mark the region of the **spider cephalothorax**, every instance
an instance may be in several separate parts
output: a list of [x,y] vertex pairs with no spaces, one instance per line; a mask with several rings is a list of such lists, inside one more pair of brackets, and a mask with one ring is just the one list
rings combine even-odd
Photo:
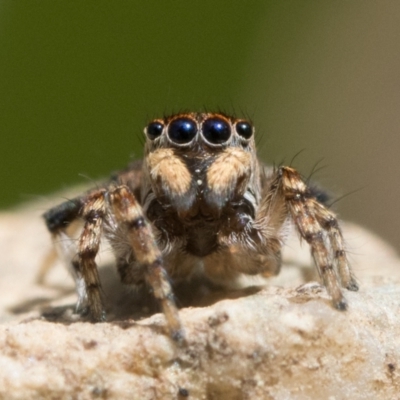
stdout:
[[340,286],[354,291],[358,288],[348,262],[339,225],[335,215],[318,200],[297,171],[290,167],[268,168],[259,163],[256,154],[253,125],[248,121],[214,113],[185,113],[151,121],[145,129],[146,142],[143,162],[136,162],[118,174],[107,184],[50,210],[44,215],[48,228],[56,239],[64,235],[68,224],[81,217],[85,222],[76,251],[70,262],[71,270],[76,280],[80,306],[87,306],[94,320],[105,319],[100,291],[100,284],[95,259],[102,234],[108,239],[115,254],[118,271],[123,283],[135,285],[146,282],[160,301],[173,337],[180,338],[182,332],[168,277],[180,282],[200,272],[213,282],[229,286],[243,274],[270,276],[279,273],[281,259],[280,254],[289,222],[294,225],[302,238],[308,242],[318,271],[337,309],[346,309],[346,303]]
[[261,199],[260,187],[261,183],[257,160],[253,155],[255,151],[252,125],[245,121],[232,119],[220,114],[194,114],[176,115],[163,121],[155,120],[145,129],[148,139],[145,149],[141,201],[145,213],[161,233],[159,243],[164,248],[172,242],[179,242],[176,251],[180,249],[194,256],[205,257],[224,246],[216,236],[223,231],[239,235],[250,228],[250,220],[254,220],[257,203]]

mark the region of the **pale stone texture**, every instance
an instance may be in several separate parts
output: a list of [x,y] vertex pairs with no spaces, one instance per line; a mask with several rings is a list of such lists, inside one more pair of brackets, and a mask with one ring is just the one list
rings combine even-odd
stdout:
[[[359,292],[345,292],[350,306],[346,313],[332,309],[324,287],[318,286],[306,244],[301,249],[295,236],[285,248],[285,263],[281,275],[272,279],[263,290],[239,290],[233,293],[210,293],[207,288],[194,288],[198,299],[191,304],[202,304],[206,306],[181,308],[181,316],[186,332],[188,345],[178,349],[167,336],[163,316],[158,313],[148,317],[154,304],[148,295],[137,304],[139,294],[123,287],[118,282],[107,247],[101,253],[101,271],[110,322],[98,324],[79,322],[73,311],[76,298],[71,278],[58,261],[50,273],[45,287],[34,283],[42,261],[50,249],[50,240],[40,216],[49,204],[38,203],[11,213],[0,214],[0,258],[1,262],[0,299],[0,398],[9,399],[227,399],[231,400],[248,399],[374,399],[391,400],[400,399],[400,263],[394,251],[373,235],[354,225],[345,224],[346,241],[361,288]],[[184,304],[188,295],[182,292],[180,301]],[[146,317],[138,321],[130,318]]]

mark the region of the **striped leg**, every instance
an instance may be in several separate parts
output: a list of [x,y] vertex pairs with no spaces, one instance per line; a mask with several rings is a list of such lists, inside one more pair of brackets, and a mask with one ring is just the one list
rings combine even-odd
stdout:
[[[117,224],[126,229],[126,233],[137,264],[144,268],[144,275],[145,279],[152,289],[155,297],[160,303],[167,321],[171,336],[175,340],[179,342],[184,342],[184,335],[177,308],[175,304],[171,287],[165,269],[164,271],[161,253],[157,246],[151,226],[145,218],[141,207],[128,187],[124,186],[120,186],[110,191],[110,200],[112,212]],[[118,244],[114,244],[114,249],[118,248]],[[124,271],[124,274],[129,274],[129,271]],[[124,267],[129,268],[128,263]],[[121,255],[117,254],[118,259]]]
[[355,276],[351,269],[347,259],[347,255],[345,249],[344,250],[343,236],[337,220],[334,214],[319,203],[315,202],[314,204],[315,208],[315,215],[320,225],[327,231],[332,246],[333,254],[333,260],[335,264],[335,270],[337,270],[343,287],[347,288],[348,290],[357,291],[358,287]]
[[[101,321],[105,320],[105,315],[100,294],[101,287],[95,260],[99,247],[102,232],[103,220],[105,216],[105,190],[95,190],[84,196],[69,200],[51,209],[43,215],[46,222],[47,227],[51,233],[56,247],[60,252],[62,257],[67,263],[68,268],[75,281],[78,297],[77,310],[88,307],[90,315],[94,321]],[[77,245],[66,232],[71,223],[78,220],[80,218],[84,219],[84,226]],[[49,267],[46,266],[46,270],[42,270],[42,280]]]
[[79,292],[86,291],[87,301],[91,318],[95,321],[105,321],[105,313],[102,302],[101,295],[101,286],[95,258],[98,252],[103,228],[103,222],[105,215],[106,204],[105,203],[105,190],[99,190],[89,195],[85,200],[82,212],[82,217],[85,222],[82,233],[79,238],[78,247],[78,253],[73,263],[77,276],[83,279],[84,289],[81,281],[77,282],[79,298],[78,308],[84,300],[84,295]]
[[333,305],[340,310],[346,310],[347,304],[340,287],[341,285],[352,291],[359,290],[354,276],[348,263],[343,244],[343,238],[335,215],[316,200],[312,195],[298,172],[292,168],[288,167],[283,167],[279,169],[277,176],[277,190],[283,195],[289,213],[302,238],[304,238],[310,246],[312,255],[319,273],[332,299]]

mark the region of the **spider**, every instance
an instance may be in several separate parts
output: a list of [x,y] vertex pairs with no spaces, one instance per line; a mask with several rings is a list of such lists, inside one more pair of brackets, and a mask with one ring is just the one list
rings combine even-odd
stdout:
[[43,215],[55,242],[62,243],[68,226],[77,219],[83,219],[84,223],[75,254],[70,257],[69,268],[76,281],[79,309],[88,311],[94,321],[106,320],[101,295],[101,286],[95,259],[103,234],[109,242],[115,256],[117,269],[122,282],[129,285],[148,284],[161,305],[172,339],[179,340],[183,339],[183,331],[174,299],[170,281],[180,282],[200,273],[216,284],[230,285],[243,274],[270,276],[278,274],[281,266],[281,251],[289,224],[294,225],[302,239],[308,243],[317,269],[336,309],[345,310],[347,306],[341,287],[354,291],[358,290],[356,280],[348,262],[341,231],[337,218],[319,199],[318,193],[306,183],[296,170],[287,166],[272,168],[264,166],[257,160],[253,126],[249,121],[228,116],[223,113],[183,113],[151,121],[144,130],[146,139],[143,161],[134,162],[115,176],[106,184],[51,209]]

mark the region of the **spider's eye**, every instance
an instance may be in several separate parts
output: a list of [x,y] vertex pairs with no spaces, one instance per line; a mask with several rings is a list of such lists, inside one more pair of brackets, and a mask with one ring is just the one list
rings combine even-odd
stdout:
[[164,126],[161,122],[157,121],[153,121],[147,126],[146,131],[147,137],[151,140],[153,140],[157,138],[162,134]]
[[221,144],[227,141],[230,137],[231,133],[231,129],[229,124],[224,120],[215,116],[214,118],[210,118],[204,121],[203,126],[203,135],[205,139],[209,142],[213,144]]
[[174,120],[169,124],[168,129],[168,135],[171,141],[178,144],[186,144],[191,142],[196,135],[197,131],[197,124],[192,120],[188,118],[179,118]]
[[253,134],[253,129],[251,124],[246,121],[240,121],[236,123],[235,127],[238,134],[245,139],[250,139]]

